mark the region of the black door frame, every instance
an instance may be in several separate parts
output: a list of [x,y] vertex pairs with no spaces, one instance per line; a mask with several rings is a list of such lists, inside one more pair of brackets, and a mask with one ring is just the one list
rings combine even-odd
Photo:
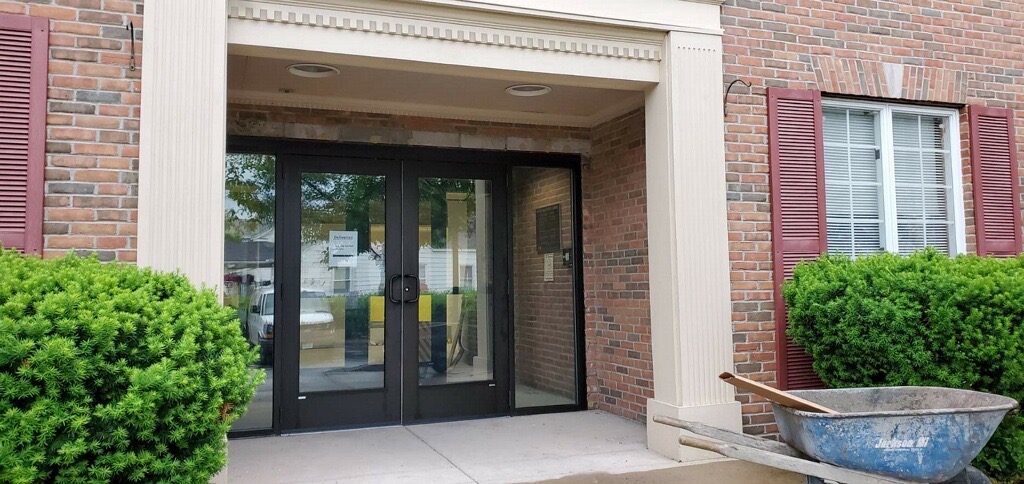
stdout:
[[[518,416],[588,410],[587,398],[586,344],[586,308],[583,265],[584,256],[583,225],[582,160],[579,155],[527,153],[520,153],[520,157],[507,163],[507,174],[510,194],[508,200],[509,204],[507,218],[510,236],[508,241],[510,278],[508,298],[509,304],[509,323],[511,330],[508,340],[510,353],[509,364],[512,385],[510,401],[511,415]],[[513,169],[519,167],[546,168],[557,168],[571,170],[571,203],[573,248],[572,261],[574,280],[574,309],[576,368],[576,404],[569,404],[518,408],[516,404],[515,379],[515,286],[511,281],[515,264],[513,248],[512,232],[514,196],[511,187]]]
[[[489,165],[504,168],[504,188],[508,192],[513,167],[567,168],[572,174],[572,214],[574,218],[573,242],[574,246],[573,256],[575,304],[577,404],[517,409],[515,403],[514,288],[511,283],[514,266],[511,231],[513,202],[511,192],[506,196],[504,229],[506,244],[499,244],[500,238],[495,237],[494,249],[502,245],[507,256],[505,288],[507,347],[507,412],[498,415],[523,415],[581,410],[587,410],[585,334],[585,297],[583,279],[583,225],[581,171],[582,160],[580,155],[573,154],[508,151],[316,141],[229,135],[227,141],[227,153],[246,153],[275,155],[277,179],[281,184],[285,168],[283,161],[290,155],[331,157],[367,161],[377,160],[388,161],[436,162],[460,167],[460,174],[470,164]],[[271,428],[254,430],[232,431],[228,436],[236,438],[318,430],[323,429],[297,429],[285,426],[282,408],[284,387],[282,345],[275,344],[273,392],[273,420]],[[280,214],[287,213],[286,199],[278,192],[275,218],[280,232]],[[283,282],[287,271],[283,264],[279,263],[274,266],[275,285]],[[405,423],[424,423],[432,421],[461,420],[467,417],[443,417],[427,418]],[[275,260],[284,261],[282,244],[275,244]],[[281,290],[275,290],[275,306],[281,307]],[[500,294],[495,290],[495,300],[500,299]]]
[[[275,292],[280,303],[278,312],[286,321],[299,321],[299,302],[291,299],[301,288],[301,175],[305,173],[334,173],[385,177],[385,212],[401,213],[401,163],[393,160],[375,160],[368,164],[366,159],[331,156],[285,154],[279,155],[281,176],[278,180],[278,198],[282,203],[279,213],[288,214],[277,222],[275,238],[281,250],[275,249],[283,270],[280,278],[275,281]],[[327,406],[346,409],[346,426],[400,424],[402,399],[399,389],[403,378],[401,365],[385,364],[384,387],[379,389],[301,393],[298,379],[280,378],[281,398],[280,423],[282,430],[313,430],[336,427],[336,422],[316,409]],[[300,371],[300,329],[298,325],[275,325],[275,368],[282,368],[276,375],[295,374]],[[401,235],[401,221],[396,217],[385,217],[385,245],[388,249],[385,258],[385,274],[396,274],[402,272]],[[390,301],[385,293],[385,328],[401,325],[401,305]],[[385,355],[401,355],[402,331],[385,331]]]
[[[420,200],[417,187],[419,178],[441,178],[487,180],[491,182],[492,216],[491,245],[492,283],[492,339],[493,371],[492,380],[446,384],[435,386],[419,386],[419,378],[406,378],[403,387],[403,423],[408,424],[452,419],[508,415],[510,402],[508,397],[511,377],[508,371],[510,358],[508,341],[510,322],[507,295],[510,276],[507,244],[499,242],[507,240],[507,223],[494,223],[508,214],[506,173],[501,166],[482,164],[469,165],[465,163],[407,160],[403,165],[403,233],[416,234],[418,229],[418,207]],[[416,355],[418,342],[415,336],[419,324],[416,311],[408,311],[402,328],[411,336],[403,341],[403,354]],[[406,273],[418,273],[418,257],[419,237],[405,237],[402,255],[408,258],[404,264]],[[418,358],[405,358],[405,376],[416,375]]]

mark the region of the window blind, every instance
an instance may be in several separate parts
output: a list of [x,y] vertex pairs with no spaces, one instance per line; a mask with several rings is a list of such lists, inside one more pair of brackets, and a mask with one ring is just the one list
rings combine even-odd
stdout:
[[880,146],[877,131],[877,113],[861,110],[834,108],[827,108],[823,110],[824,124],[824,154],[828,243],[829,252],[855,256],[878,252],[883,248],[882,229],[882,178],[879,158]]
[[930,246],[943,253],[949,253],[952,222],[948,208],[952,186],[947,173],[949,148],[946,144],[946,120],[940,117],[904,114],[893,114],[892,123],[898,241],[898,252],[905,255]]

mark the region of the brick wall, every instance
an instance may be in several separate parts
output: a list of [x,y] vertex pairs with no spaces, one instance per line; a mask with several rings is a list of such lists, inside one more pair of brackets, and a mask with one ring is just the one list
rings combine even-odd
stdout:
[[651,349],[646,196],[645,143],[645,116],[642,108],[595,127],[593,131],[592,157],[584,167],[582,177],[584,221],[584,277],[586,308],[587,385],[589,405],[632,419],[644,420],[646,416],[646,400],[653,397],[653,374]]
[[[141,69],[129,70],[130,41],[125,25],[134,21],[137,37],[141,40],[142,0],[0,0],[0,13],[28,15],[50,19],[50,46],[45,185],[44,251],[45,257],[58,257],[73,249],[97,253],[101,260],[135,261],[136,256],[138,137]],[[141,42],[136,42],[137,62],[141,68]]]
[[[737,372],[763,382],[776,384],[776,371],[769,193],[765,87],[817,89],[828,94],[957,106],[976,104],[1015,109],[1017,145],[1024,149],[1024,3],[1009,1],[908,1],[846,0],[842,1],[794,0],[778,2],[727,0],[723,7],[725,84],[739,78],[754,84],[750,90],[737,85],[727,104],[726,145],[735,358]],[[746,431],[753,433],[773,433],[777,430],[764,400],[741,393]],[[965,110],[960,111],[968,251],[974,251],[973,209]]]
[[228,104],[228,134],[233,135],[332,141],[481,149],[589,154],[591,149],[590,130],[586,128],[530,125],[354,112],[285,107]]
[[517,167],[513,169],[512,191],[514,279],[515,357],[516,383],[571,398],[576,396],[575,342],[575,303],[573,279],[574,270],[562,264],[561,253],[552,253],[553,261],[552,281],[545,281],[545,254],[538,252],[537,241],[537,209],[558,205],[560,213],[560,236],[562,248],[573,248],[572,213],[572,172],[567,169],[531,167]]

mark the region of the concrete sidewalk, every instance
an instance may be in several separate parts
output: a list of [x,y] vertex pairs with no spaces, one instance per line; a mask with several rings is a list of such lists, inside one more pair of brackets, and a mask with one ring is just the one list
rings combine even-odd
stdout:
[[642,425],[601,412],[576,412],[525,417],[499,418],[402,427],[393,427],[235,440],[229,442],[229,465],[213,482],[304,483],[328,482],[417,483],[494,483],[533,482],[560,479],[559,483],[724,482],[755,482],[759,484],[803,483],[802,477],[740,462],[729,461],[697,466],[684,466],[647,450],[645,444],[646,434]]

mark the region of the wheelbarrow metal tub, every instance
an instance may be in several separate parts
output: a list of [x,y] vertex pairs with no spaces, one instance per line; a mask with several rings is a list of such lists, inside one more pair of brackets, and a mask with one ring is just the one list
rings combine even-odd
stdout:
[[843,389],[791,391],[793,395],[830,407],[841,413],[835,414],[804,412],[773,403],[773,411],[782,437],[789,444],[819,461],[842,467],[914,482],[941,482],[951,479],[963,470],[977,455],[988,441],[1006,414],[1019,405],[1011,398],[966,390],[926,387],[883,387]]

